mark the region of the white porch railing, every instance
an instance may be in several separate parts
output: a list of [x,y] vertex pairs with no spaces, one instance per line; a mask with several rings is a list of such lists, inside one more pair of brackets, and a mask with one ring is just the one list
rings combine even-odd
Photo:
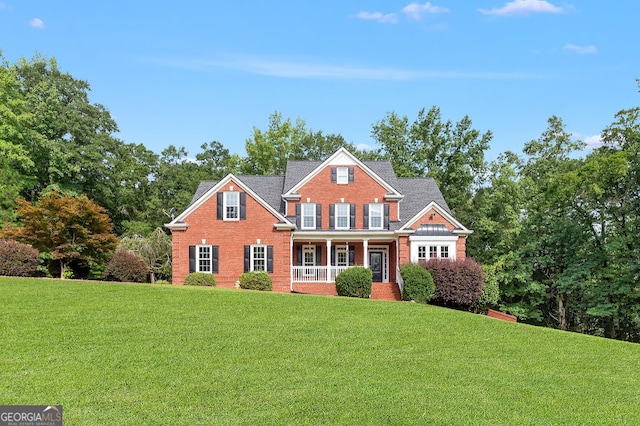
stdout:
[[[338,274],[351,267],[349,266],[292,266],[292,280],[295,282],[333,282]],[[329,276],[329,280],[327,280],[327,276]]]

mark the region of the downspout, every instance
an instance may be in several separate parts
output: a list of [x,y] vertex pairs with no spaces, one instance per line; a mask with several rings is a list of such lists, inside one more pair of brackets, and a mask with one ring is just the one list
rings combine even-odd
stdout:
[[290,252],[289,256],[290,270],[290,292],[294,293],[293,282],[293,235],[293,231],[290,231]]

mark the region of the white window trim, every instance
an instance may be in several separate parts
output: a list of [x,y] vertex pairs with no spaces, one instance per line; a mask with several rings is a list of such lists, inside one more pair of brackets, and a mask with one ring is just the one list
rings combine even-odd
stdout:
[[[437,247],[437,259],[441,259],[442,247],[447,247],[449,256],[443,259],[455,260],[456,256],[456,244],[459,236],[448,236],[446,237],[442,236],[438,237],[420,236],[410,236],[410,252],[411,262],[417,262],[421,260],[426,260],[427,262],[430,258],[429,255],[430,251],[429,247],[433,246]],[[420,246],[424,246],[426,258],[419,258],[418,255]]]
[[[346,229],[350,229],[350,219],[351,213],[350,208],[351,210],[351,205],[348,203],[339,203],[335,204],[335,229],[342,230]],[[338,214],[340,206],[343,206],[346,210],[346,226],[339,226],[339,219],[340,215]]]
[[[381,203],[372,203],[370,204],[369,205],[369,224],[368,228],[374,230],[380,230],[384,228],[384,205]],[[374,206],[378,207],[379,205],[380,212],[379,216],[380,220],[380,226],[372,226],[372,219],[375,217],[379,217],[373,215]]]
[[[235,221],[240,220],[240,196],[239,192],[235,191],[225,191],[223,198],[223,219],[229,221]],[[236,209],[236,218],[229,218],[227,215],[227,207],[234,207],[228,204],[228,194],[232,194],[236,194],[237,204],[235,205]]]
[[263,248],[264,257],[260,260],[264,260],[264,269],[257,270],[266,272],[267,270],[267,245],[260,244],[250,245],[250,271],[256,271],[255,266],[255,259],[256,261],[255,250],[257,248]]
[[[301,229],[316,229],[316,204],[314,203],[302,203],[301,208]],[[312,226],[305,226],[305,217],[310,217],[307,215],[305,215],[305,206],[311,206],[312,214],[311,213],[312,223],[313,221]]]
[[[196,272],[209,273],[213,273],[213,245],[204,244],[202,245],[196,245]],[[207,258],[201,257],[201,248],[208,248],[209,258],[208,256],[209,264],[209,270],[201,270],[201,260],[205,260]]]
[[[348,246],[346,245],[338,245],[340,246],[335,246],[335,251],[334,266],[349,266],[349,253]],[[344,264],[340,264],[340,262],[338,262],[339,257],[339,253],[344,253],[345,255],[345,259],[346,259]]]
[[339,184],[348,184],[349,182],[349,168],[347,167],[337,167],[336,170],[336,183]]

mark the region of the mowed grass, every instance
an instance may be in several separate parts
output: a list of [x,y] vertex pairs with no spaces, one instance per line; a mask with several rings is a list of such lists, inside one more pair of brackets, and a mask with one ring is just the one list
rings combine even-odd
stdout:
[[498,321],[491,318],[419,304],[216,289],[68,281],[0,278],[0,405],[63,405],[64,425],[323,424],[442,424],[451,425],[640,424],[640,345]]

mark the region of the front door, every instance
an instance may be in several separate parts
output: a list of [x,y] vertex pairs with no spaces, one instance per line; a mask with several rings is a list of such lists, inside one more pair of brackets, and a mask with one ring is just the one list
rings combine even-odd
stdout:
[[371,251],[369,254],[369,266],[372,272],[373,282],[383,282],[383,252]]

